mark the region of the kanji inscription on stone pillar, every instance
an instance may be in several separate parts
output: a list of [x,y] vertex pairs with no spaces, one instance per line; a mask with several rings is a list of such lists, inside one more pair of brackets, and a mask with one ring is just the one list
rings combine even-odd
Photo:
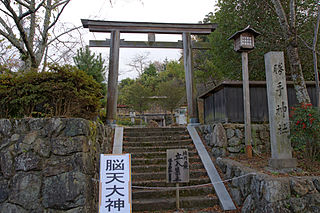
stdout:
[[270,52],[265,55],[266,78],[267,84],[268,110],[269,110],[270,133],[271,151],[272,156],[269,162],[270,166],[277,169],[286,168],[292,168],[296,166],[296,159],[292,159],[292,149],[291,144],[289,138],[290,133],[289,112],[287,94],[286,80],[284,59],[283,52]]

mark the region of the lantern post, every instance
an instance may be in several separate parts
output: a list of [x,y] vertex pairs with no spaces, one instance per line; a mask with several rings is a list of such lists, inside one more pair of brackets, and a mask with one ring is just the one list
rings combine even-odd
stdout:
[[237,32],[231,36],[228,40],[234,39],[234,50],[237,52],[241,53],[242,59],[242,66],[243,88],[243,93],[244,111],[245,133],[245,137],[246,153],[248,158],[252,158],[252,144],[251,127],[250,104],[249,82],[248,61],[248,52],[254,49],[254,38],[261,34],[259,33],[249,26],[248,26],[242,30]]

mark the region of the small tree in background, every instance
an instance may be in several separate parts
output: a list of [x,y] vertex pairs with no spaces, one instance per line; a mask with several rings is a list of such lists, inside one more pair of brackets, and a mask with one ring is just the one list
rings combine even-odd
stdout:
[[166,96],[166,98],[160,99],[159,102],[160,106],[164,109],[171,112],[171,117],[174,122],[174,118],[173,113],[176,108],[178,108],[181,100],[184,97],[185,93],[185,88],[183,82],[178,80],[179,79],[172,79],[172,80],[165,82],[160,83],[158,87],[159,89],[159,95],[162,96]]
[[101,85],[102,89],[102,94],[105,95],[106,93],[106,83],[104,83],[105,79],[106,70],[106,66],[104,66],[105,60],[102,59],[101,52],[98,56],[90,51],[88,46],[86,46],[85,49],[81,48],[77,51],[77,55],[73,58],[74,62],[78,69],[79,69],[85,72],[89,75],[91,76]]
[[127,90],[125,96],[125,104],[129,105],[131,108],[137,111],[141,114],[143,114],[144,111],[148,110],[150,106],[149,103],[148,99],[151,94],[150,90],[149,88],[144,86],[139,82],[134,82],[134,83],[127,87]]

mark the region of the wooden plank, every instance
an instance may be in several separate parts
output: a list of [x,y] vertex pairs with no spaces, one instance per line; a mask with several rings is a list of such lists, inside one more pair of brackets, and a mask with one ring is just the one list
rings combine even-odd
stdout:
[[190,119],[190,123],[197,123],[199,122],[198,117],[197,105],[196,100],[195,87],[193,79],[192,60],[191,36],[190,33],[183,33],[183,43],[184,63],[185,74],[186,84],[187,101],[188,105],[188,114]]
[[81,19],[84,28],[89,28],[89,32],[111,32],[118,29],[122,33],[153,33],[176,34],[182,34],[183,32],[187,32],[193,34],[209,34],[217,28],[217,24],[199,24],[177,23],[164,23],[142,22],[127,22],[109,21],[95,20]]
[[[178,49],[182,49],[183,45],[182,41],[174,42],[158,42],[138,41],[126,41],[121,39],[120,42],[120,47],[123,48],[163,48]],[[111,39],[107,39],[105,40],[90,40],[89,43],[89,47],[110,47],[111,43]],[[207,42],[192,42],[192,49],[210,49],[211,47],[209,43]]]
[[112,154],[122,154],[123,144],[123,132],[124,128],[123,127],[117,126],[115,129],[114,141],[113,146],[113,150]]
[[107,124],[115,124],[116,112],[117,108],[118,88],[117,84],[118,84],[119,63],[119,59],[120,37],[120,32],[118,31],[113,31],[111,34],[112,43],[111,44],[109,62],[108,86],[107,101]]
[[211,159],[200,138],[194,126],[188,126],[187,128],[200,157],[209,177],[213,186],[218,197],[223,210],[227,211],[228,210],[235,210],[236,208],[233,202],[220,177],[218,172],[215,167]]

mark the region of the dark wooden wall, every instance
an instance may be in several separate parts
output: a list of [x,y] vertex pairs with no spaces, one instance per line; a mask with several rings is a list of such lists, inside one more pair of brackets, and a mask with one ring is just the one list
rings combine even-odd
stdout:
[[[204,117],[205,123],[226,122],[233,122],[242,123],[244,122],[243,113],[243,95],[242,86],[241,82],[225,82],[220,85],[216,87],[204,94],[200,96],[204,101]],[[250,82],[250,98],[251,118],[252,122],[259,123],[264,122],[268,122],[268,104],[267,99],[266,86],[265,82]],[[288,98],[289,108],[297,104],[298,103],[296,97],[294,88],[292,83],[288,83],[287,86],[288,94]],[[316,98],[316,94],[315,85],[312,81],[307,84],[308,92],[312,100],[312,104],[315,104]]]

